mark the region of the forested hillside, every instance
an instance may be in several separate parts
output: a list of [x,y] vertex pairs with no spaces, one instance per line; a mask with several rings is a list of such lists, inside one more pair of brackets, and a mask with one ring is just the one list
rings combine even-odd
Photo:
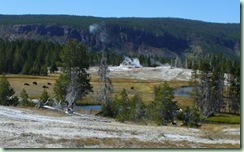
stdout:
[[186,57],[192,59],[200,56],[213,53],[216,54],[222,52],[225,57],[235,59],[239,59],[240,55],[240,24],[228,24],[210,23],[198,21],[172,18],[105,18],[78,16],[58,15],[0,15],[0,37],[5,41],[12,41],[22,39],[26,39],[40,41],[50,41],[63,45],[68,39],[75,39],[86,44],[90,50],[95,52],[103,50],[120,54],[125,54],[135,56],[143,55],[146,56],[151,56],[174,57],[178,56],[182,58]]

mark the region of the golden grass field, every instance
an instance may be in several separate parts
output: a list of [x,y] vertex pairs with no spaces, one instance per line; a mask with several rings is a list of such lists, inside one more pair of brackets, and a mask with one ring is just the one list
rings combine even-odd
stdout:
[[[47,76],[40,76],[18,75],[6,75],[17,96],[21,93],[22,89],[25,89],[28,94],[30,98],[39,98],[41,95],[43,90],[44,90],[43,86],[45,85],[49,87],[50,88],[46,89],[48,93],[51,97],[55,97],[53,89],[55,83],[59,76],[58,74],[51,74]],[[143,101],[147,104],[153,101],[154,97],[153,93],[154,87],[159,85],[164,82],[163,81],[155,80],[139,80],[123,78],[111,78],[113,85],[113,87],[114,91],[113,96],[120,93],[124,87],[127,91],[128,95],[131,96],[137,92],[141,94]],[[188,106],[192,106],[192,101],[190,97],[175,97],[175,100],[178,101],[178,104],[183,107]],[[188,86],[190,82],[186,81],[178,81],[174,80],[172,81],[168,81],[169,86],[173,88],[178,88],[182,86]],[[97,75],[93,74],[91,76],[91,84],[95,93],[97,92],[99,88],[98,79]],[[93,99],[94,94],[90,93],[81,101],[78,102],[81,103],[85,103],[87,104],[92,103],[96,103],[98,102]],[[24,85],[24,83],[29,83],[30,85],[28,86]],[[34,85],[33,82],[37,82],[37,85]],[[47,85],[47,83],[51,83],[51,85]],[[131,87],[135,87],[132,91]]]
[[[49,87],[50,88],[46,89],[48,91],[49,95],[54,96],[53,87],[56,80],[57,78],[58,80],[58,75],[40,76],[19,75],[18,75],[6,75],[7,78],[10,83],[11,87],[15,90],[15,94],[18,96],[24,88],[28,94],[30,98],[39,98],[43,91],[44,90],[43,87],[45,85]],[[24,83],[26,83],[31,84],[28,86],[24,85]],[[33,82],[37,82],[37,85],[34,85]],[[51,85],[46,84],[49,82]]]

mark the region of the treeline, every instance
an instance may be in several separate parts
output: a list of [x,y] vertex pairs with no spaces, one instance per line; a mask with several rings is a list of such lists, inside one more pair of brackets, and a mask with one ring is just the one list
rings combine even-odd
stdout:
[[61,46],[55,43],[49,42],[43,42],[31,40],[24,40],[10,41],[12,42],[0,40],[0,73],[11,73],[16,74],[23,73],[21,74],[42,75],[46,75],[47,73],[47,66],[49,66],[53,63],[59,63],[60,59],[59,58],[59,53],[62,48]]
[[[62,62],[60,58],[61,52],[64,46],[57,43],[51,42],[40,41],[28,40],[6,41],[0,39],[0,74],[5,73],[19,74],[36,75],[47,75],[47,67],[53,67],[53,72],[58,69],[54,67],[56,67],[62,66]],[[86,59],[90,66],[97,66],[102,54],[99,50],[98,52],[86,50],[85,53],[87,58]],[[107,52],[106,55],[108,65],[119,65],[123,61],[124,55],[112,52]],[[141,60],[140,61],[143,66],[154,66],[154,63],[152,63],[152,58],[163,63],[171,61],[169,59],[161,57],[153,57],[141,55],[137,57]]]
[[213,115],[218,112],[225,112],[229,113],[240,114],[240,108],[241,103],[240,92],[240,88],[241,83],[240,78],[240,61],[230,60],[223,58],[222,54],[216,55],[210,55],[205,57],[201,59],[193,66],[192,79],[191,83],[193,87],[193,91],[192,95],[197,106],[199,110],[201,110],[206,117]]
[[[58,69],[54,67],[62,66],[62,62],[60,56],[64,46],[58,43],[43,41],[27,40],[5,41],[0,38],[0,74],[5,73],[19,74],[36,75],[47,75],[47,67],[52,67],[51,72]],[[176,67],[192,69],[194,68],[200,69],[201,64],[206,61],[210,65],[212,70],[216,63],[221,63],[222,68],[223,72],[227,73],[231,72],[230,68],[235,67],[241,62],[238,60],[231,60],[222,56],[220,61],[216,58],[218,58],[216,54],[210,54],[203,56],[203,55],[196,58],[178,58],[180,57],[172,58],[168,58],[157,56],[148,56],[144,55],[134,56],[129,56],[138,58],[143,66],[154,67],[163,64],[167,63],[173,67]],[[87,61],[90,66],[97,66],[100,60],[102,55],[102,51],[85,50],[86,58]],[[110,51],[106,53],[106,57],[108,65],[118,66],[123,60],[125,55]],[[232,66],[229,66],[231,62]]]

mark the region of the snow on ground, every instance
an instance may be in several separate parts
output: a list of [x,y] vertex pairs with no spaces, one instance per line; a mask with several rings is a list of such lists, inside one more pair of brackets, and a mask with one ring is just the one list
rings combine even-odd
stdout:
[[[171,68],[170,66],[150,67],[135,68],[131,68],[124,66],[110,66],[109,68],[111,77],[117,77],[134,79],[149,80],[168,80],[166,81],[175,80],[183,80],[187,81],[191,79],[191,74],[192,70],[191,69],[175,68]],[[97,73],[98,67],[93,67],[89,69],[90,74],[91,73]]]
[[[84,114],[80,114],[80,116],[70,116],[54,117],[41,115],[33,113],[33,112],[17,108],[0,106],[0,147],[9,148],[61,148],[88,147],[104,148],[121,147],[121,144],[126,142],[133,143],[134,140],[140,143],[135,147],[145,147],[143,143],[153,143],[156,147],[167,148],[176,148],[182,147],[187,148],[206,147],[206,144],[211,145],[215,148],[223,147],[227,148],[231,145],[236,148],[240,147],[240,128],[225,128],[222,132],[215,134],[199,129],[170,126],[153,126],[139,125],[116,122],[115,120],[97,116]],[[102,142],[106,139],[112,140],[104,145],[104,143],[93,143],[85,146],[85,141],[78,145],[67,144],[66,140],[74,144],[73,140],[80,140],[83,139],[90,143],[93,138]],[[122,147],[133,147],[136,145],[124,145]],[[112,142],[118,140],[120,141],[117,144]]]

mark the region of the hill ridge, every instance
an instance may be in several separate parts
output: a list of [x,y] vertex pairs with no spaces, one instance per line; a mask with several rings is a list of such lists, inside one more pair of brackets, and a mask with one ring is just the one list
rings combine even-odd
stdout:
[[[172,18],[106,18],[86,16],[60,15],[0,15],[0,38],[6,40],[27,39],[55,41],[55,42],[64,43],[68,39],[77,39],[89,46],[90,50],[97,51],[104,49],[118,53],[151,55],[168,56],[188,56],[194,54],[199,51],[204,54],[221,52],[226,56],[230,56],[233,58],[240,58],[240,24],[236,23],[211,23],[202,21],[198,21],[186,19]],[[89,27],[94,24],[98,25],[100,29],[96,34],[89,32]],[[106,44],[101,40],[101,35],[107,36]]]

